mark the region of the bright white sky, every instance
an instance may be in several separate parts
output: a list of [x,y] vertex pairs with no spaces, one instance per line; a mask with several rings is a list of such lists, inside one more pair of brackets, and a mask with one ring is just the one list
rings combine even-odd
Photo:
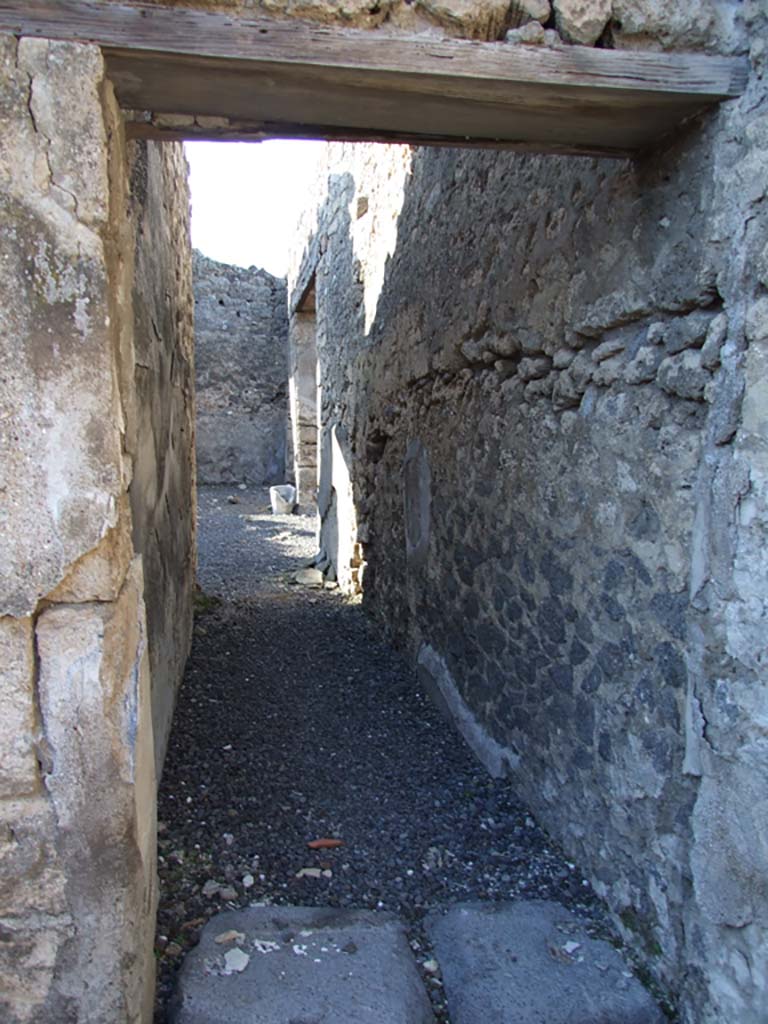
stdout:
[[190,168],[190,183],[192,202],[192,244],[210,258],[245,267],[255,265],[277,276],[284,276],[294,228],[308,200],[317,164],[326,143],[288,140],[278,140],[260,143],[235,143],[187,142],[185,146]]

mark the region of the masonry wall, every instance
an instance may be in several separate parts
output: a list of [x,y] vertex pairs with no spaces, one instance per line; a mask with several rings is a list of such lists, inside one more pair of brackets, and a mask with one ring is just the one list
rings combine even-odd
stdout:
[[134,143],[128,146],[130,221],[134,237],[134,265],[133,286],[135,407],[126,442],[133,459],[133,477],[130,488],[134,547],[143,559],[157,775],[162,767],[175,699],[191,644],[192,604],[196,565],[195,539],[194,388],[194,328],[187,167],[181,146]]
[[[739,17],[739,4],[720,0],[691,0],[687,3],[664,4],[656,0],[478,0],[382,0],[374,4],[366,0],[156,0],[141,0],[157,6],[212,10],[306,21],[320,24],[376,30],[381,34],[418,34],[486,40],[501,40],[509,30],[514,31],[536,21],[555,32],[566,42],[587,45],[598,42],[630,48],[659,49],[721,49],[733,22]],[[109,2],[140,2],[136,0],[105,0]]]
[[286,448],[288,405],[287,305],[285,281],[257,268],[245,269],[216,262],[195,251],[194,255],[195,331],[197,389],[197,473],[201,483],[247,483],[259,485],[284,483],[286,471]]
[[[128,157],[121,120],[96,47],[0,38],[0,209],[4,247],[0,270],[0,428],[2,432],[0,544],[0,679],[0,1016],[7,1022],[148,1021],[152,1015],[155,882],[155,757],[150,666],[165,664],[167,685],[173,687],[184,654],[191,544],[188,513],[171,509],[182,557],[174,566],[170,550],[158,558],[171,493],[191,480],[188,395],[179,399],[187,381],[191,315],[184,296],[184,197],[172,199],[166,189],[179,184],[180,154],[148,154],[143,191],[129,192]],[[166,624],[157,616],[162,599],[176,605],[178,650],[172,659],[161,652]],[[169,442],[182,467],[170,474],[147,465],[149,450]],[[161,416],[149,392],[160,388],[171,407]],[[145,252],[153,207],[162,222]],[[172,388],[161,382],[174,358],[178,363]],[[154,374],[155,384],[137,388],[137,380]],[[174,259],[156,242],[177,247]]]
[[[604,896],[624,937],[689,1024],[759,1024],[768,1004],[768,878],[765,733],[766,497],[766,347],[768,343],[768,221],[765,201],[768,109],[763,79],[767,22],[755,5],[742,5],[720,44],[736,52],[752,43],[753,73],[747,95],[688,126],[667,147],[634,163],[372,147],[329,147],[328,187],[307,219],[306,242],[289,281],[294,306],[315,274],[322,401],[320,492],[327,491],[321,539],[342,580],[363,546],[365,603],[418,665],[423,679],[492,771],[505,773]],[[351,480],[347,498],[331,479],[339,461]],[[627,45],[667,43],[660,34],[626,38]],[[326,513],[346,505],[344,543],[337,543],[339,516]],[[721,25],[738,12],[724,3],[713,8]]]

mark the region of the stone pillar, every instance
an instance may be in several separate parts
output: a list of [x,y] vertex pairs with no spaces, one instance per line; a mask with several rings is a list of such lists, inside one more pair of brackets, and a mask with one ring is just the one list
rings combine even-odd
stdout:
[[151,1020],[154,975],[152,949],[155,902],[155,780],[141,561],[134,557],[128,488],[133,468],[124,443],[133,377],[129,275],[133,251],[124,245],[125,190],[121,123],[97,47],[4,37],[0,38],[0,229],[4,238],[0,272],[0,494],[0,653],[3,669],[0,685],[0,977],[0,1018],[8,1024],[61,1024],[65,1021],[122,1024]]
[[291,317],[289,333],[290,369],[290,398],[294,459],[294,473],[299,505],[305,507],[313,507],[316,501],[318,482],[318,384],[316,328],[316,317],[314,311],[304,312],[298,311]]

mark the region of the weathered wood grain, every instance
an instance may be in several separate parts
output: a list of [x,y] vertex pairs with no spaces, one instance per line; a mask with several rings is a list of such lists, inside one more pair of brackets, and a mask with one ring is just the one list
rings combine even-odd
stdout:
[[[543,151],[623,155],[645,149],[667,136],[675,127],[713,104],[742,92],[748,70],[746,62],[736,58],[567,47],[557,50],[492,43],[386,36],[383,32],[340,29],[272,19],[253,19],[213,12],[89,0],[0,0],[0,32],[95,42],[103,47],[119,101],[124,107],[166,113],[226,117],[252,128],[228,137],[289,136],[492,145]],[[184,128],[164,129],[164,137],[185,137]],[[224,128],[209,132],[209,137],[227,134]]]

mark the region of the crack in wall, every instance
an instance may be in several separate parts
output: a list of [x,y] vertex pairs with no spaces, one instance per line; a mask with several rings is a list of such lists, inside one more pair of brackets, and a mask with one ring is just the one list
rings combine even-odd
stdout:
[[35,113],[35,76],[27,71],[26,75],[29,85],[27,107],[33,131],[44,142],[43,151],[48,173],[48,178],[51,188],[59,191],[71,199],[71,204],[62,204],[71,211],[76,219],[80,219],[79,199],[77,195],[56,179],[51,160],[51,152],[52,140],[43,130]]

